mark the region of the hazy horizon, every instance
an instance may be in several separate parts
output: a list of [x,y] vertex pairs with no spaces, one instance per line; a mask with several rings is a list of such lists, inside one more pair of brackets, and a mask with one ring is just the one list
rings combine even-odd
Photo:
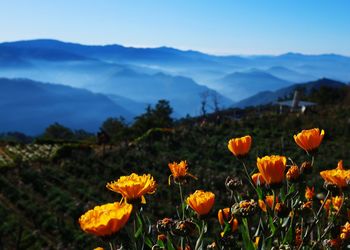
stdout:
[[174,49],[186,52],[193,51],[214,56],[240,56],[244,57],[257,56],[279,56],[287,54],[298,54],[314,56],[321,55],[336,55],[350,57],[350,55],[331,52],[325,53],[305,53],[298,51],[294,51],[288,50],[284,52],[273,54],[246,54],[238,53],[234,54],[228,53],[227,54],[223,53],[212,53],[204,51],[199,50],[195,48],[179,48],[165,45],[155,46],[131,46],[126,44],[114,43],[97,44],[93,43],[83,43],[76,41],[69,41],[46,37],[37,38],[18,40],[0,40],[0,44],[5,43],[25,42],[30,41],[49,40],[56,41],[64,43],[73,44],[77,44],[85,46],[121,46],[126,48],[145,49],[150,49],[165,48]]
[[350,17],[347,12],[350,7],[350,2],[337,0],[333,1],[320,0],[298,1],[291,0],[281,1],[270,0],[262,1],[255,0],[235,1],[222,0],[215,3],[209,0],[193,1],[170,1],[166,0],[142,1],[86,1],[80,0],[72,1],[64,0],[56,1],[32,0],[28,1],[13,0],[0,2],[0,8],[4,11],[0,17],[0,41],[6,41],[29,40],[39,38],[49,38],[83,44],[121,44],[133,47],[172,47],[184,50],[194,50],[216,55],[274,55],[283,54],[290,51],[305,54],[333,54],[350,55],[348,27],[350,23]]

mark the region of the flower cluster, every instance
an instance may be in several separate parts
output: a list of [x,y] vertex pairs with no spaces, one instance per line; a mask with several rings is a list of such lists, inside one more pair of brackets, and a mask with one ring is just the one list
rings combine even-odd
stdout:
[[[325,136],[324,130],[314,129],[304,130],[294,136],[295,143],[306,152],[306,160],[299,165],[289,157],[275,154],[259,156],[251,163],[250,151],[252,147],[252,137],[248,135],[230,139],[227,145],[228,149],[242,166],[235,166],[245,174],[241,176],[227,176],[225,185],[230,194],[227,199],[228,205],[217,209],[217,226],[221,228],[215,235],[205,236],[208,231],[208,221],[212,222],[216,195],[212,191],[197,190],[185,196],[184,187],[192,180],[198,179],[189,172],[187,160],[167,163],[170,173],[167,183],[175,185],[169,187],[179,191],[179,206],[174,206],[176,214],[170,218],[164,218],[153,224],[142,214],[146,201],[145,196],[157,192],[157,183],[150,174],[139,175],[135,173],[122,177],[105,185],[108,189],[121,195],[120,201],[97,206],[80,217],[79,222],[83,231],[102,237],[111,242],[111,249],[115,249],[115,244],[119,231],[128,224],[129,217],[135,221],[128,230],[133,232],[128,240],[135,249],[141,249],[146,245],[152,249],[294,249],[322,249],[326,247],[343,250],[350,241],[350,208],[348,208],[347,188],[350,182],[350,171],[343,167],[343,162],[339,161],[336,168],[319,172],[315,164],[318,150]],[[307,177],[312,173],[324,181],[324,189]],[[118,247],[123,247],[123,240],[119,239]]]

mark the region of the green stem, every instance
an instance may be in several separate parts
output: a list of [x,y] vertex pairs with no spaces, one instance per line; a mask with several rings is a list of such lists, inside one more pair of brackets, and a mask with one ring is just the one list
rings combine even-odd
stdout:
[[195,249],[193,250],[199,250],[203,249],[203,239],[204,231],[206,224],[204,220],[202,220],[202,226],[200,230],[200,234],[195,246]]
[[183,195],[181,183],[177,184],[179,185],[179,189],[181,202],[182,216],[182,220],[186,219],[185,218],[185,209]]
[[110,250],[115,250],[114,245],[112,241],[109,241],[109,244]]
[[306,230],[306,232],[304,236],[301,244],[298,249],[298,250],[302,249],[303,243],[308,237],[310,234],[313,228],[316,224],[319,219],[321,213],[331,192],[329,191],[328,191],[323,203],[322,204],[317,213],[315,218],[314,219],[312,223]]
[[276,194],[274,189],[272,189],[273,197],[272,212],[273,216],[274,215],[276,203]]
[[241,162],[244,168],[245,172],[246,175],[250,184],[253,188],[256,193],[257,195],[258,193],[258,192],[254,184],[253,183],[251,176],[250,176],[246,166],[243,160],[241,160]]
[[134,239],[134,241],[135,249],[136,249],[138,248],[137,243],[136,236],[135,238],[136,230],[137,219],[137,215],[135,212],[134,216],[133,225],[133,235],[132,239]]

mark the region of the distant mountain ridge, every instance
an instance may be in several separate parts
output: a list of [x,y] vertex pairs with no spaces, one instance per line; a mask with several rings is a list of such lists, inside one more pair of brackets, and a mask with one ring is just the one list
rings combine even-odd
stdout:
[[12,79],[0,78],[0,131],[18,131],[26,133],[30,135],[36,135],[42,133],[47,126],[57,122],[73,129],[84,129],[88,131],[97,131],[102,122],[108,117],[117,117],[122,116],[130,121],[134,115],[115,103],[105,96],[101,94],[95,94],[83,89],[78,89],[63,85],[42,83],[26,79]]
[[[75,87],[87,89],[94,92],[108,95],[123,97],[135,102],[141,103],[154,104],[160,99],[165,99],[169,100],[177,116],[198,115],[200,111],[200,95],[204,92],[212,93],[220,98],[220,106],[225,108],[233,104],[232,100],[203,85],[199,84],[188,77],[172,74],[144,66],[139,60],[146,58],[153,60],[175,61],[183,57],[188,58],[193,57],[205,60],[211,56],[192,51],[185,52],[170,48],[142,49],[129,48],[117,45],[97,46],[89,46],[50,40],[34,40],[0,44],[0,55],[12,54],[32,66],[25,68],[10,68],[0,71],[0,76],[11,78],[21,77],[43,82],[56,82]],[[141,108],[134,105],[122,104],[123,100],[119,99],[119,104],[137,115]],[[139,63],[129,64],[129,60],[135,60]],[[57,60],[53,59],[58,54]]]
[[221,84],[222,88],[225,92],[230,97],[234,100],[238,101],[243,98],[246,98],[254,94],[264,90],[275,90],[281,87],[288,86],[291,82],[281,79],[263,71],[257,70],[251,70],[253,71],[241,72],[235,72],[231,74],[227,75],[221,79],[218,80],[218,83]]
[[328,79],[324,78],[315,81],[304,83],[298,84],[294,84],[285,88],[282,88],[275,91],[264,91],[243,100],[234,104],[234,106],[242,108],[250,106],[255,106],[264,105],[276,102],[280,98],[284,98],[293,94],[296,89],[303,89],[307,94],[313,89],[317,89],[321,87],[321,86],[325,86],[334,88],[338,88],[346,86],[346,84],[341,82]]
[[[175,48],[164,47],[152,48],[136,48],[119,45],[87,45],[65,42],[49,39],[39,39],[34,40],[0,43],[0,77],[11,79],[17,78],[30,79],[35,82],[57,83],[82,90],[75,93],[78,107],[81,96],[92,98],[97,107],[107,106],[115,112],[105,110],[100,112],[99,120],[104,115],[125,116],[129,118],[139,115],[148,104],[154,105],[159,99],[168,99],[174,110],[174,116],[178,118],[188,115],[195,116],[200,114],[200,108],[203,96],[207,96],[207,112],[213,111],[213,97],[217,98],[220,108],[229,107],[235,105],[255,104],[249,97],[259,93],[260,99],[267,101],[271,100],[274,92],[293,84],[307,82],[322,78],[328,78],[346,82],[350,82],[350,57],[332,54],[316,55],[306,55],[298,53],[288,53],[276,56],[266,55],[239,56],[235,55],[221,56],[213,55],[191,50],[179,50]],[[59,88],[50,88],[48,96],[54,96],[53,100],[63,100],[64,96],[60,94]],[[19,108],[3,105],[1,109],[13,110],[20,112]],[[40,101],[40,95],[32,95],[39,100],[30,99],[38,105]],[[75,107],[74,100],[70,99],[70,107]],[[62,93],[67,94],[73,92],[66,89]],[[10,96],[3,99],[10,102]],[[61,109],[63,109],[62,102],[58,102]],[[96,97],[98,92],[103,100]],[[80,92],[84,89],[90,94]],[[71,120],[74,129],[76,124]],[[19,107],[25,108],[18,102]],[[48,119],[52,114],[47,114]],[[23,81],[16,84],[24,84]],[[43,93],[39,87],[39,93]],[[14,98],[17,93],[13,92]],[[64,110],[69,111],[66,106]],[[19,86],[19,90],[24,86]]]

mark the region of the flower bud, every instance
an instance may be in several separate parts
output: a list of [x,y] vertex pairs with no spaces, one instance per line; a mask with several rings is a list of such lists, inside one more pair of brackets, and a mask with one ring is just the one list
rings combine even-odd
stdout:
[[233,192],[239,190],[243,187],[243,183],[241,178],[237,177],[232,177],[228,176],[225,181],[225,185],[228,190]]
[[292,166],[288,169],[288,170],[286,174],[286,179],[290,182],[296,182],[298,181],[300,176],[300,172],[298,166],[294,165]]
[[158,220],[156,226],[156,227],[158,231],[158,232],[163,233],[163,234],[171,231],[172,226],[174,223],[174,221],[170,218],[165,218],[161,220]]
[[172,231],[174,235],[185,237],[193,234],[196,228],[196,226],[192,221],[186,220],[177,220],[173,225]]
[[301,171],[299,171],[303,174],[308,174],[312,173],[312,166],[310,162],[306,161],[304,162],[303,162],[301,166]]
[[244,200],[242,201],[234,204],[231,209],[233,214],[237,217],[246,217],[251,216],[256,213],[258,205],[256,204],[258,203],[253,200],[247,201],[249,200]]

